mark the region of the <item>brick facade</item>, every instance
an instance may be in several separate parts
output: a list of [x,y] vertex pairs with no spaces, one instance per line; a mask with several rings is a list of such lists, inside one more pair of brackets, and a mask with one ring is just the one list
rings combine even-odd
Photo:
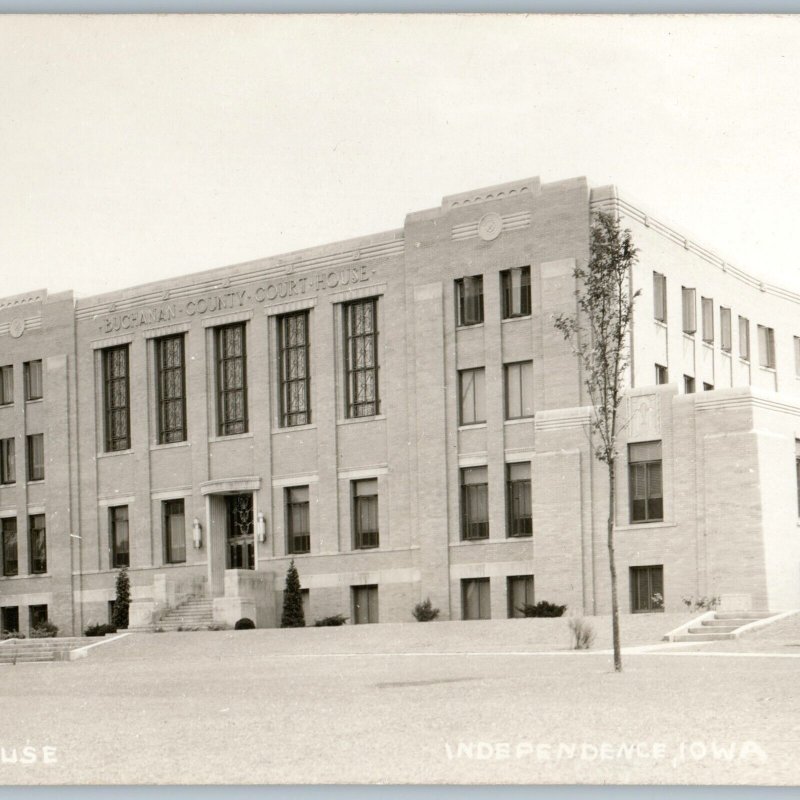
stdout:
[[[130,572],[138,621],[152,622],[166,606],[198,591],[212,597],[220,619],[250,608],[264,626],[278,624],[285,571],[293,556],[314,618],[339,613],[354,617],[352,586],[378,585],[379,621],[409,621],[414,604],[429,596],[445,620],[462,618],[462,581],[489,578],[491,617],[508,615],[507,577],[534,575],[535,596],[592,614],[609,611],[604,468],[593,459],[588,436],[589,408],[576,358],[553,325],[555,314],[575,311],[573,268],[588,257],[591,212],[603,208],[617,210],[641,251],[631,284],[642,293],[636,305],[626,433],[619,475],[617,551],[622,607],[630,611],[629,569],[640,566],[662,566],[666,610],[682,610],[684,597],[745,594],[754,608],[800,606],[800,555],[795,454],[800,431],[800,399],[793,337],[800,335],[797,296],[754,280],[621,200],[613,187],[591,189],[583,178],[545,184],[533,179],[447,197],[438,208],[409,214],[400,230],[79,300],[42,291],[0,301],[0,366],[14,367],[14,401],[0,407],[0,438],[15,437],[16,481],[0,487],[0,517],[17,519],[18,576],[0,577],[0,607],[19,609],[20,629],[27,633],[28,607],[43,604],[65,634],[106,619],[117,573],[110,546],[112,508],[127,506]],[[376,298],[378,413],[348,418],[345,305]],[[298,310],[308,313],[310,423],[282,427],[279,319]],[[219,436],[219,379],[215,330],[232,323],[245,325],[247,431]],[[186,434],[184,441],[158,443],[157,340],[170,334],[183,337]],[[631,523],[626,444],[660,440],[664,511],[656,522]],[[108,452],[103,352],[116,345],[128,348],[130,447]],[[253,559],[258,581],[229,573],[226,496],[246,493],[253,501]],[[488,539],[462,540],[462,469],[487,466]],[[530,464],[532,538],[508,537],[507,464]],[[354,481],[377,480],[379,547],[354,550]],[[506,420],[504,365],[532,361],[532,415]],[[308,486],[309,553],[288,553],[286,490]],[[500,272],[530,266],[530,313],[504,320]],[[459,370],[484,369],[485,421],[460,425]],[[166,563],[164,501],[184,501],[185,563]],[[483,276],[483,322],[459,328],[456,280]],[[47,517],[47,572],[29,575],[28,517],[41,512]],[[45,481],[26,481],[25,436],[45,434]],[[23,392],[24,362],[43,361],[44,398],[26,402]],[[681,329],[682,286],[696,289],[697,330],[692,336]],[[667,322],[654,320],[653,271],[666,276]],[[758,324],[774,330],[775,366],[760,367]],[[701,297],[713,301],[714,340],[703,342]],[[732,309],[732,351],[721,348],[720,306]],[[750,360],[740,359],[738,316],[750,320]],[[668,384],[655,386],[656,363],[669,370]],[[694,378],[697,394],[687,394],[683,376]]]

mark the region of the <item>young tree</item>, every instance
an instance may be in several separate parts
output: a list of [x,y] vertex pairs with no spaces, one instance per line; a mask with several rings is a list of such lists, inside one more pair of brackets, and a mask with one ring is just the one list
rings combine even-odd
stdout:
[[112,622],[115,627],[119,629],[124,629],[128,627],[129,619],[130,591],[130,581],[127,568],[122,568],[117,576],[116,583],[116,596],[113,609]]
[[281,627],[305,627],[305,621],[302,600],[302,595],[301,586],[298,573],[293,560],[292,560],[286,574],[286,581],[283,602],[283,607],[281,623]]
[[621,230],[616,214],[600,211],[592,221],[589,260],[585,268],[578,265],[574,272],[578,287],[576,291],[578,311],[575,315],[559,315],[554,323],[556,327],[572,345],[581,363],[585,383],[593,409],[591,427],[594,456],[608,467],[608,502],[607,541],[611,586],[612,628],[615,671],[622,671],[619,630],[619,612],[614,542],[616,485],[617,439],[621,428],[620,413],[625,390],[625,377],[630,362],[629,337],[634,302],[639,293],[631,294],[629,288],[631,271],[637,260],[637,252],[628,229]]

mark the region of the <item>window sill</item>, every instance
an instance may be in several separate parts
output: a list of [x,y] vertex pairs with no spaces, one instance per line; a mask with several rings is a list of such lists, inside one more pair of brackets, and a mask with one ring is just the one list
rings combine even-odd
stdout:
[[456,325],[456,331],[469,330],[484,328],[485,322],[478,323],[467,325]]
[[0,490],[13,488],[17,486],[17,482],[16,481],[12,483],[6,483],[0,484]]
[[695,336],[696,332],[691,332],[683,331],[683,337],[688,340],[692,342],[696,341],[695,340]]
[[534,415],[529,415],[531,416],[520,417],[508,419],[504,421],[504,425],[514,425],[524,423],[530,423],[534,421]]
[[36,404],[41,403],[43,403],[43,397],[39,397],[35,398],[27,399],[25,401],[26,405]]
[[501,324],[511,323],[521,321],[529,321],[533,318],[531,314],[527,314],[518,316],[506,317],[501,320]]
[[134,450],[131,448],[122,450],[97,453],[97,459],[133,454]]
[[668,328],[667,322],[665,320],[661,320],[657,319],[654,318],[654,322],[657,327],[662,328],[666,331]]
[[379,421],[385,420],[387,418],[383,413],[378,415],[361,417],[341,419],[337,421],[336,425],[346,425],[364,422]]
[[639,522],[615,526],[615,532],[630,532],[643,531],[652,529],[677,527],[677,523],[673,522],[657,521],[651,522]]
[[472,423],[458,426],[458,431],[478,429],[484,429],[487,427],[487,423],[485,422]]
[[713,341],[709,341],[703,340],[702,342],[703,346],[707,348],[708,349],[713,351],[714,347],[714,343]]
[[750,360],[749,358],[745,358],[740,356],[739,359],[740,364],[745,365],[749,367],[750,365]]
[[[492,542],[491,538],[487,536],[487,537],[467,539],[461,539],[457,542],[452,544],[463,546],[468,546]],[[494,540],[495,542],[498,540]]]
[[[272,428],[271,432],[273,435],[290,433],[299,431],[314,430],[318,429],[316,422],[302,425],[290,426]],[[363,418],[366,419],[373,419],[371,418]]]
[[27,485],[42,485],[46,482],[44,478],[41,479],[27,480]]
[[27,580],[32,578],[36,579],[41,578],[51,578],[52,574],[48,572],[46,573],[33,573],[21,575],[4,575],[0,576],[0,579],[7,580]]
[[731,357],[732,351],[729,349],[721,348],[720,353],[724,356]]
[[247,433],[234,434],[210,437],[208,438],[209,443],[212,443],[226,441],[241,439],[253,438],[254,434],[251,432],[245,432]]
[[776,368],[767,366],[759,365],[759,369],[763,372],[764,372],[772,374],[776,374]]
[[191,443],[187,440],[183,440],[185,441],[167,443],[153,444],[149,447],[151,451],[171,449],[183,447],[190,447]]

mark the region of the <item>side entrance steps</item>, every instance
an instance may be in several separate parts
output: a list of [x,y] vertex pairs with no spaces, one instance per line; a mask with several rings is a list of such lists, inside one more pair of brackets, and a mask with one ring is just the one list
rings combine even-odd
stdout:
[[719,641],[739,638],[743,633],[763,627],[796,612],[744,611],[710,611],[665,635],[664,639],[673,642],[683,643]]
[[78,637],[60,637],[58,638],[9,639],[0,642],[0,664],[7,664],[71,660],[70,652],[84,647],[98,640],[96,638]]
[[205,597],[193,597],[175,608],[169,610],[154,626],[155,630],[163,631],[192,630],[204,630],[213,624],[213,600]]

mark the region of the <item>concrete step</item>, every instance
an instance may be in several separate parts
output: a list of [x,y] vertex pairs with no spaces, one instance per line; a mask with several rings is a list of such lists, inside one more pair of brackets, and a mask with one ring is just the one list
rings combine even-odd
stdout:
[[715,634],[713,635],[733,632],[738,629],[741,625],[718,625],[716,626],[707,626],[691,627],[688,629],[688,633],[693,634]]
[[697,633],[693,634],[682,634],[675,636],[673,641],[682,642],[718,641],[723,640],[734,639],[735,637],[733,633]]
[[701,626],[713,627],[726,627],[733,626],[738,627],[755,621],[751,619],[734,618],[726,619],[715,619],[708,619],[701,622]]
[[760,619],[764,619],[774,615],[774,612],[764,611],[752,611],[748,612],[740,611],[735,612],[715,612],[715,619],[720,620],[746,620],[749,622]]

